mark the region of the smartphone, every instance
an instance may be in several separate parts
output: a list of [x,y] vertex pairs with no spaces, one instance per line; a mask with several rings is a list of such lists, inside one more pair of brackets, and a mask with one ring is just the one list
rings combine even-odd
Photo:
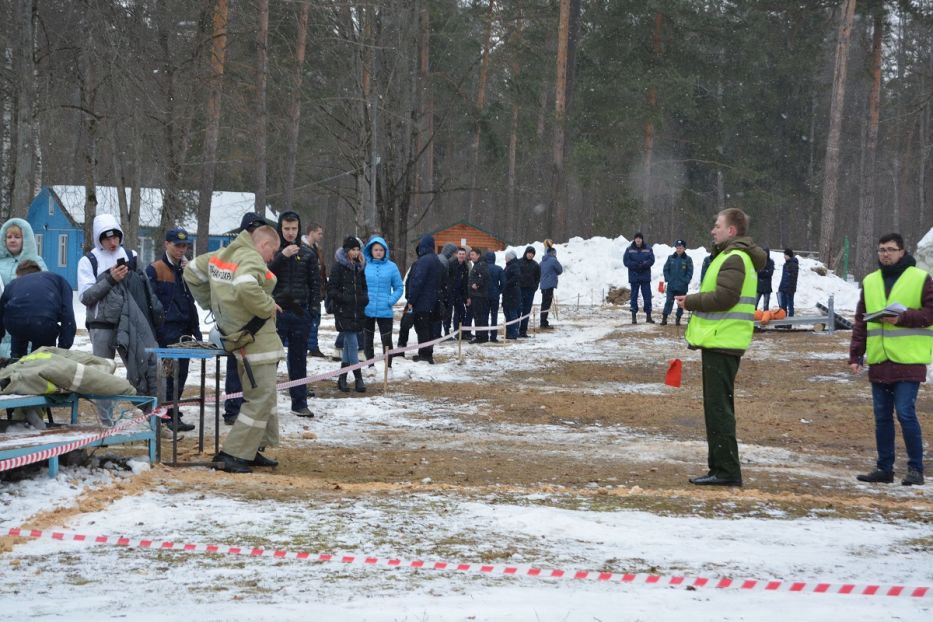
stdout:
[[118,267],[126,264],[126,259],[123,257],[120,258],[119,257],[116,263],[116,264]]

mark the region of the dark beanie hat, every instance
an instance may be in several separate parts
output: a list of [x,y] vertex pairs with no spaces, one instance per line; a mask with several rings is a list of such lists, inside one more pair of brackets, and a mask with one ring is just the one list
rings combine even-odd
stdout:
[[633,238],[633,240],[636,239],[640,239],[644,240],[644,238],[641,232],[636,232]]
[[359,249],[361,246],[360,241],[354,236],[348,236],[344,241],[342,247],[345,250],[349,250],[355,248]]

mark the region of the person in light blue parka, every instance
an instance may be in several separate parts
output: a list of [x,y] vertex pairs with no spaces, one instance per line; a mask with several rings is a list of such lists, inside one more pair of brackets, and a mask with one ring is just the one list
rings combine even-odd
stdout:
[[[15,278],[17,266],[26,259],[36,262],[40,267],[42,271],[47,271],[47,266],[38,251],[34,233],[30,225],[26,220],[18,218],[10,218],[0,228],[0,257],[0,281],[2,285],[1,290]],[[0,343],[0,358],[10,358],[10,335],[5,335]]]
[[[403,282],[397,265],[390,260],[389,246],[381,236],[372,236],[366,245],[363,252],[365,260],[365,272],[369,301],[365,308],[364,333],[364,352],[367,360],[374,358],[374,337],[376,325],[378,325],[383,348],[392,349],[393,313],[393,305],[402,297],[404,290]],[[391,367],[391,358],[386,362]]]

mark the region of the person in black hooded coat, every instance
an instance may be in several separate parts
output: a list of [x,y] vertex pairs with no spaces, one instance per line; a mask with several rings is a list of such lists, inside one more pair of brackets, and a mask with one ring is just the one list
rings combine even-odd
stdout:
[[[361,243],[355,236],[349,236],[335,254],[335,262],[328,281],[328,297],[331,299],[336,328],[343,340],[342,359],[342,367],[358,364],[358,334],[362,331],[365,315],[364,309],[368,303],[368,293],[365,272],[365,263],[361,251]],[[357,369],[353,371],[355,378],[355,391],[365,392],[361,370]],[[338,388],[343,392],[348,392],[347,376],[345,372],[338,377]]]
[[[521,315],[527,315],[531,313],[534,297],[539,285],[541,275],[540,266],[534,258],[536,252],[534,247],[530,245],[526,247],[523,257],[519,260],[520,272],[519,284],[521,289],[522,299]],[[526,318],[520,321],[519,330],[519,337],[528,337],[527,333],[529,318]]]

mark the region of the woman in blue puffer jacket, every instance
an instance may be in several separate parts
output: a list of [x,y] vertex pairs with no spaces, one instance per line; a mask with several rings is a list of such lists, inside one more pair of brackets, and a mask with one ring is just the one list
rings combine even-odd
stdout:
[[[383,348],[392,349],[393,313],[393,305],[403,296],[404,288],[399,269],[395,263],[390,260],[389,246],[381,236],[372,236],[366,245],[363,252],[366,261],[365,272],[369,301],[365,309],[364,332],[364,351],[366,359],[373,359],[375,329],[378,325]],[[386,362],[391,368],[391,358]]]

